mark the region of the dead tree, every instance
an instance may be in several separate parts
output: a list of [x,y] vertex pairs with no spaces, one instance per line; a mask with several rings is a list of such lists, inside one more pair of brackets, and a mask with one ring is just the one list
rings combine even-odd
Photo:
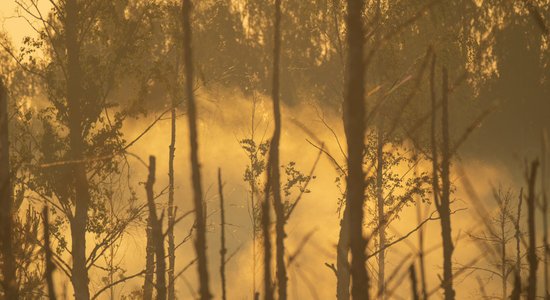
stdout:
[[175,280],[174,276],[175,264],[175,249],[174,230],[175,220],[174,197],[174,163],[175,153],[176,131],[176,110],[177,102],[175,97],[172,97],[171,110],[171,134],[169,150],[169,161],[168,168],[169,180],[168,203],[167,213],[168,215],[168,258],[169,262],[168,275],[168,300],[175,300]]
[[209,286],[209,279],[207,263],[206,244],[206,224],[201,181],[201,176],[199,158],[197,120],[197,116],[193,85],[194,72],[193,69],[192,42],[191,13],[192,5],[191,0],[182,0],[182,15],[183,37],[184,59],[185,81],[188,102],[187,109],[189,128],[189,139],[191,147],[190,151],[191,155],[190,159],[192,171],[192,181],[197,233],[195,243],[195,248],[198,260],[198,274],[200,286],[199,291],[202,300],[207,300],[212,298]]
[[153,188],[155,183],[156,161],[155,156],[149,156],[149,172],[147,181],[145,186],[147,197],[147,202],[149,213],[149,218],[151,225],[152,236],[156,259],[156,281],[155,285],[157,292],[157,300],[166,300],[166,281],[165,276],[166,270],[164,244],[164,236],[162,230],[162,221],[157,218],[156,208],[154,200],[155,197]]
[[347,87],[344,102],[344,123],[347,146],[347,161],[348,171],[346,200],[350,211],[350,247],[352,256],[351,269],[351,294],[354,299],[369,299],[369,281],[366,266],[366,241],[363,235],[365,175],[363,168],[363,159],[364,141],[366,129],[366,120],[365,89],[364,84],[365,78],[364,45],[365,35],[362,22],[362,14],[364,7],[364,0],[347,0],[347,18],[346,22],[348,54],[347,61]]
[[1,243],[2,265],[2,285],[6,299],[18,299],[19,296],[17,284],[15,255],[14,256],[12,243],[13,239],[12,235],[13,231],[13,199],[10,175],[8,124],[8,99],[7,90],[1,77],[0,79],[0,171],[0,231]]
[[[453,288],[452,259],[454,248],[452,239],[451,224],[450,197],[450,155],[449,120],[448,97],[449,92],[448,79],[448,72],[444,66],[442,74],[442,125],[441,176],[441,199],[437,200],[439,197],[435,196],[439,192],[439,188],[434,188],[434,197],[437,210],[440,216],[443,246],[443,281],[441,285],[444,290],[445,300],[451,300],[455,299],[455,292]],[[439,185],[439,182],[435,182],[434,178],[434,184]],[[432,159],[436,160],[436,156]],[[432,125],[435,123],[432,120]]]
[[547,188],[548,180],[547,174],[548,162],[548,138],[545,131],[543,134],[542,143],[541,179],[542,197],[542,203],[541,208],[543,219],[543,253],[544,273],[545,295],[546,299],[550,299],[550,288],[548,263],[548,259],[550,251],[550,246],[548,240],[548,217],[549,213],[548,200],[548,192]]
[[[84,158],[83,153],[84,149],[82,133],[82,118],[81,103],[83,94],[82,81],[82,72],[80,62],[80,44],[77,37],[79,25],[79,8],[77,0],[67,0],[65,6],[66,14],[65,19],[65,34],[67,57],[67,84],[66,82],[68,111],[70,154],[71,160],[80,161]],[[86,254],[86,227],[88,219],[88,209],[90,201],[89,183],[87,177],[84,163],[76,163],[72,165],[72,174],[74,179],[75,199],[75,209],[73,221],[71,223],[71,229],[72,247],[71,251],[73,262],[71,278],[74,290],[76,300],[86,300],[90,298],[88,283],[89,283]]]
[[529,271],[527,295],[527,299],[532,300],[536,299],[537,285],[537,274],[538,260],[536,252],[536,241],[535,218],[536,202],[535,187],[537,171],[539,164],[538,160],[536,160],[531,163],[531,167],[527,170],[526,177],[528,188],[528,194],[526,199],[528,211],[528,228],[529,242],[527,257],[529,265]]
[[48,291],[48,300],[56,300],[56,296],[55,291],[53,279],[53,273],[55,268],[55,264],[53,262],[52,258],[52,254],[50,240],[50,232],[49,217],[48,208],[46,205],[43,210],[44,237],[44,242],[45,264],[45,275]]
[[153,240],[152,226],[151,217],[149,216],[147,220],[146,229],[146,261],[144,281],[143,294],[143,300],[152,300],[153,294],[153,288],[154,290],[153,282],[155,266],[154,256],[155,254],[155,248]]
[[285,258],[285,249],[284,240],[286,235],[284,229],[286,221],[285,207],[281,197],[279,159],[279,148],[281,132],[281,123],[280,100],[279,90],[280,80],[280,64],[281,32],[281,0],[275,0],[274,40],[273,61],[273,73],[272,94],[274,121],[275,126],[273,136],[271,140],[269,156],[272,174],[270,180],[266,183],[271,185],[272,189],[276,220],[276,273],[278,285],[278,299],[283,300],[287,300],[287,276]]
[[225,213],[224,204],[223,187],[222,182],[221,169],[218,169],[218,182],[220,205],[220,215],[221,220],[220,221],[221,231],[220,266],[220,273],[222,289],[222,299],[225,300],[227,299],[226,294],[226,283],[225,268],[226,258],[225,258],[227,251],[225,244]]

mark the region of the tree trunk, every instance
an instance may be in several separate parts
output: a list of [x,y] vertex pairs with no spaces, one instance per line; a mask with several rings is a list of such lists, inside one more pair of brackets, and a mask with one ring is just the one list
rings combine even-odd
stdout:
[[548,180],[547,174],[548,162],[548,139],[546,129],[543,133],[542,146],[542,160],[541,177],[542,185],[541,183],[543,201],[542,202],[543,228],[543,241],[544,249],[543,247],[544,257],[543,261],[544,263],[544,280],[545,288],[544,286],[546,300],[550,300],[550,289],[548,261],[549,254],[550,250],[550,246],[548,242],[548,215],[550,214],[548,210],[548,192],[547,188]]
[[441,201],[438,209],[440,217],[442,230],[443,250],[443,285],[446,300],[451,300],[455,299],[455,292],[453,288],[452,259],[452,255],[454,250],[454,246],[452,240],[450,202],[450,155],[449,146],[450,142],[449,133],[448,96],[448,76],[447,69],[443,67],[443,76],[442,80],[443,84],[442,107],[442,163],[441,167],[442,187]]
[[267,168],[268,179],[265,186],[265,198],[262,204],[262,232],[263,236],[264,258],[264,300],[273,300],[273,294],[271,278],[271,246],[270,223],[270,203],[269,199],[270,189],[270,179],[271,169],[271,165],[272,164],[268,163]]
[[218,169],[218,181],[220,204],[220,212],[221,218],[220,223],[221,229],[221,233],[220,264],[220,272],[222,291],[222,300],[227,300],[226,293],[226,285],[225,266],[226,258],[225,258],[227,250],[225,246],[225,217],[224,202],[222,180],[221,173],[221,169]]
[[364,210],[364,184],[365,176],[363,168],[363,156],[365,132],[365,91],[364,82],[365,78],[364,47],[365,35],[362,22],[362,13],[365,5],[363,0],[347,0],[347,41],[348,45],[347,78],[347,87],[344,102],[344,118],[348,157],[347,159],[348,171],[346,200],[350,210],[350,246],[352,255],[351,270],[351,279],[352,283],[351,292],[353,299],[369,299],[369,284],[366,266],[366,241],[363,235]]
[[378,218],[379,223],[378,228],[379,245],[378,266],[378,291],[379,299],[383,300],[385,297],[385,257],[386,237],[385,233],[386,225],[384,206],[383,183],[383,172],[384,168],[383,155],[384,140],[383,131],[383,121],[380,121],[377,136],[378,134],[377,149],[377,169],[376,192],[377,196]]
[[149,173],[145,188],[146,188],[148,208],[149,210],[149,218],[151,225],[152,237],[156,259],[156,276],[157,278],[155,286],[157,291],[157,300],[166,300],[166,281],[165,277],[166,271],[164,244],[164,239],[161,220],[157,218],[153,187],[155,182],[156,160],[154,156],[149,156]]
[[340,223],[340,230],[338,243],[337,248],[337,300],[350,300],[350,269],[348,257],[350,249],[350,214],[349,209],[347,204],[345,204],[343,216]]
[[274,42],[273,75],[272,95],[274,119],[275,126],[270,148],[270,160],[272,176],[270,182],[272,189],[276,219],[276,271],[278,286],[278,300],[287,300],[287,277],[285,259],[284,261],[285,251],[284,240],[286,236],[284,228],[286,220],[285,208],[281,196],[280,187],[279,148],[281,132],[281,120],[279,91],[280,77],[280,46],[281,0],[275,0]]
[[203,199],[199,158],[198,141],[197,116],[195,99],[193,89],[193,80],[194,76],[193,71],[192,41],[191,14],[192,4],[190,0],[183,0],[182,8],[183,42],[184,54],[185,82],[188,101],[187,106],[188,119],[189,123],[190,157],[192,172],[192,180],[197,233],[195,243],[195,248],[198,260],[199,293],[202,300],[207,300],[212,298],[209,286],[209,277],[207,263],[206,221],[206,216],[203,203]]
[[[81,109],[81,104],[83,92],[82,85],[82,73],[80,63],[80,52],[77,34],[80,22],[78,18],[79,10],[77,0],[67,0],[65,7],[66,11],[65,24],[65,35],[68,61],[67,68],[67,97],[69,128],[70,150],[70,158],[77,161],[82,160],[84,149],[82,131],[82,125],[83,119]],[[73,260],[73,264],[71,278],[76,300],[86,300],[90,298],[88,283],[89,283],[88,272],[86,264],[86,226],[88,218],[87,214],[90,201],[89,184],[84,163],[76,163],[72,165],[72,174],[74,179],[75,199],[75,214],[71,222],[71,233],[72,245],[71,251]]]
[[50,242],[50,234],[49,229],[50,231],[49,218],[48,208],[46,205],[43,210],[44,237],[45,274],[46,281],[48,290],[48,300],[56,300],[56,296],[55,291],[53,279],[53,272],[55,268],[55,264],[53,262],[52,258],[52,254]]
[[508,204],[502,201],[508,201],[503,199],[500,204],[501,208],[500,209],[500,226],[501,234],[500,239],[501,245],[501,268],[502,290],[502,299],[506,299],[507,295],[507,274],[506,246],[507,242],[506,235],[506,228],[505,228],[507,217],[508,208]]
[[175,286],[174,282],[175,258],[175,251],[174,228],[175,222],[174,199],[174,162],[175,152],[176,130],[176,98],[172,96],[171,123],[171,136],[169,150],[169,180],[168,203],[168,257],[169,261],[168,278],[168,300],[175,300]]
[[412,295],[412,299],[415,300],[419,300],[419,296],[417,290],[417,283],[416,272],[414,266],[414,264],[411,264],[410,268],[409,266],[409,272],[411,284]]
[[154,255],[155,251],[154,246],[152,232],[152,228],[151,217],[149,216],[147,220],[146,237],[147,237],[146,252],[146,261],[144,281],[144,285],[143,300],[152,300],[153,293],[154,263]]
[[18,299],[18,290],[16,276],[16,264],[12,246],[13,218],[13,199],[10,175],[8,121],[8,97],[6,88],[2,79],[0,77],[0,167],[0,196],[0,228],[2,263],[2,285],[6,299]]
[[538,261],[536,253],[536,241],[535,218],[536,203],[535,188],[537,169],[539,164],[536,160],[532,162],[527,179],[528,181],[528,194],[527,198],[528,214],[528,222],[529,246],[527,256],[529,267],[529,274],[527,296],[527,300],[533,300],[536,298],[537,286],[537,273]]

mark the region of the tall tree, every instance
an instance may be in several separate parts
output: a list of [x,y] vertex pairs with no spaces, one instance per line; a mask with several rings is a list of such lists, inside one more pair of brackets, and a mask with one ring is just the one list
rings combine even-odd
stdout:
[[450,159],[451,155],[450,150],[449,125],[449,117],[448,98],[449,90],[447,69],[444,66],[442,73],[442,125],[441,178],[442,185],[441,188],[441,197],[439,203],[436,201],[436,207],[439,213],[441,225],[443,245],[443,279],[442,286],[444,290],[446,300],[451,300],[455,299],[455,292],[453,288],[453,283],[452,256],[454,249],[452,238],[451,225],[450,196],[451,191],[450,180]]
[[183,37],[185,83],[188,103],[187,104],[187,109],[189,128],[189,136],[191,148],[190,161],[191,161],[194,204],[197,233],[195,243],[195,248],[198,259],[198,271],[200,287],[199,292],[202,300],[207,300],[212,297],[210,292],[206,250],[207,250],[206,241],[206,215],[204,209],[198,148],[197,112],[194,94],[193,83],[194,73],[193,69],[192,40],[191,15],[192,4],[190,0],[182,0],[182,15]]
[[272,188],[273,197],[276,219],[276,271],[278,287],[278,299],[283,300],[287,300],[287,276],[285,258],[285,249],[284,240],[286,235],[285,230],[286,217],[285,208],[281,195],[279,160],[279,149],[281,133],[281,124],[280,97],[280,64],[281,42],[281,0],[275,0],[274,29],[273,69],[272,100],[273,102],[274,130],[270,145],[269,158],[270,169],[272,173],[269,183]]
[[[64,23],[67,57],[67,79],[66,88],[69,131],[70,153],[70,158],[76,161],[80,161],[84,158],[83,153],[83,146],[81,100],[83,95],[82,82],[82,74],[80,62],[80,44],[78,40],[79,16],[79,3],[75,0],[67,0],[65,8],[66,9],[65,24]],[[89,185],[84,163],[74,163],[71,170],[74,177],[75,201],[75,205],[74,220],[71,224],[71,234],[72,242],[71,251],[73,259],[72,275],[71,278],[73,285],[75,295],[75,299],[80,300],[90,299],[86,252],[86,227],[88,219],[88,211],[90,199]]]
[[0,78],[0,166],[0,203],[0,231],[1,243],[2,265],[2,285],[7,299],[19,299],[19,294],[17,285],[16,268],[16,264],[12,242],[13,226],[13,198],[10,174],[9,141],[8,134],[8,95],[6,87],[2,78]]
[[347,0],[347,19],[346,23],[348,55],[347,60],[347,87],[344,102],[344,124],[347,143],[347,163],[348,171],[346,200],[350,210],[350,245],[352,257],[351,268],[351,294],[354,299],[369,299],[369,281],[366,266],[366,241],[363,233],[365,176],[363,168],[363,155],[366,123],[365,89],[364,85],[365,77],[364,48],[365,34],[362,21],[362,15],[364,7],[364,0]]

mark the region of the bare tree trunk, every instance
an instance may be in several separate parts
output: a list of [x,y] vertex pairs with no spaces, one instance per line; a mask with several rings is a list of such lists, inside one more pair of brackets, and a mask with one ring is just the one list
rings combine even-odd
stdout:
[[225,258],[227,251],[225,244],[225,215],[224,204],[223,187],[222,182],[221,169],[218,169],[218,181],[220,204],[220,210],[221,218],[220,222],[221,230],[221,237],[220,260],[220,271],[222,290],[222,300],[227,300],[226,293],[226,285],[225,266],[226,258]]
[[417,289],[417,283],[416,272],[414,266],[414,264],[411,264],[409,271],[411,283],[412,295],[412,299],[415,300],[419,300],[419,297]]
[[155,252],[153,238],[151,217],[149,215],[147,222],[146,235],[147,239],[146,246],[146,261],[144,281],[144,285],[143,300],[152,300],[153,292],[154,263],[154,254]]
[[501,268],[502,290],[502,299],[506,299],[507,295],[507,271],[506,248],[507,241],[506,234],[506,221],[508,217],[507,212],[508,214],[508,202],[504,203],[503,201],[508,201],[503,199],[500,203],[501,208],[500,209],[500,214],[499,218],[501,234],[500,238],[501,248]]
[[272,163],[268,162],[267,169],[267,175],[268,179],[265,186],[265,198],[262,204],[262,232],[263,236],[264,258],[264,300],[274,300],[272,285],[271,272],[271,257],[272,253],[270,230],[270,205],[269,196],[270,192],[271,168],[271,164]]
[[543,235],[544,269],[545,299],[550,300],[550,296],[548,258],[550,250],[550,246],[548,242],[548,216],[550,213],[548,210],[548,192],[547,188],[548,180],[547,176],[548,160],[548,138],[545,131],[543,132],[542,147],[543,147],[542,154],[542,166],[541,170],[542,174],[541,178],[542,196],[543,197],[541,209],[543,214]]
[[[77,0],[67,0],[65,5],[66,13],[65,22],[66,46],[68,62],[67,67],[67,96],[69,127],[70,151],[71,159],[80,161],[83,157],[83,148],[82,123],[83,119],[81,109],[81,104],[83,92],[82,85],[82,73],[80,63],[80,48],[77,35],[80,22],[78,18],[79,12],[79,8]],[[90,201],[89,184],[85,168],[85,164],[81,163],[73,164],[72,171],[74,177],[75,199],[75,214],[71,224],[71,229],[72,247],[71,252],[73,260],[73,264],[71,278],[74,290],[76,300],[86,300],[90,298],[88,283],[89,283],[88,272],[86,264],[86,226],[88,218],[87,214]]]
[[386,224],[384,208],[383,181],[384,162],[383,153],[384,142],[383,129],[383,121],[380,121],[377,136],[378,134],[377,149],[377,175],[376,188],[378,212],[378,219],[379,223],[378,230],[379,242],[378,269],[378,291],[379,299],[383,300],[385,297],[385,257],[386,237],[385,232],[386,228]]
[[347,41],[348,45],[347,80],[346,96],[344,100],[344,121],[348,155],[347,162],[348,167],[347,190],[347,204],[350,210],[350,247],[352,256],[351,269],[351,279],[352,283],[351,292],[353,299],[369,299],[369,284],[366,266],[366,241],[363,235],[364,209],[364,184],[365,176],[363,168],[363,153],[364,147],[366,112],[364,79],[365,81],[365,65],[363,55],[365,36],[362,21],[362,13],[365,5],[363,0],[347,0]]
[[176,98],[172,96],[171,123],[171,136],[169,150],[169,180],[168,203],[168,257],[169,261],[168,276],[168,300],[175,300],[175,285],[174,281],[175,259],[175,251],[174,228],[175,222],[174,199],[174,163],[175,153],[176,131]]
[[44,237],[45,266],[45,275],[48,291],[48,300],[56,300],[56,296],[55,291],[53,279],[53,273],[55,266],[52,260],[52,254],[50,242],[50,234],[49,229],[50,231],[49,218],[48,208],[46,205],[43,210]]
[[193,80],[194,76],[193,67],[192,44],[191,12],[192,6],[191,0],[183,0],[182,9],[183,38],[185,79],[187,96],[188,100],[187,109],[189,125],[189,134],[191,149],[192,180],[194,195],[194,206],[196,218],[196,223],[197,233],[195,243],[195,248],[198,260],[198,274],[200,286],[199,291],[202,300],[207,300],[212,298],[209,286],[209,277],[207,264],[206,215],[204,209],[199,158],[197,120],[196,104],[193,89]]
[[18,299],[18,290],[16,276],[16,264],[12,246],[13,218],[13,199],[10,175],[8,123],[8,97],[6,88],[2,79],[0,77],[0,171],[0,231],[1,243],[2,265],[2,285],[6,299]]
[[447,70],[444,66],[442,80],[443,84],[442,107],[442,160],[441,169],[442,187],[441,200],[437,208],[440,216],[442,232],[443,248],[443,281],[442,286],[444,290],[446,300],[451,300],[455,299],[455,292],[453,288],[452,259],[452,255],[454,250],[454,246],[452,240],[451,224],[450,201],[450,170],[449,131],[448,100],[448,75]]
[[435,53],[432,58],[430,79],[431,101],[431,108],[432,112],[431,123],[431,140],[432,162],[432,188],[435,206],[439,209],[440,205],[440,200],[439,173],[438,152],[437,148],[436,125],[436,115],[437,109],[436,103],[435,80],[435,74],[436,58]]
[[521,233],[520,226],[521,210],[523,198],[523,187],[520,191],[518,200],[517,215],[514,226],[515,226],[516,251],[516,264],[514,274],[514,286],[513,290],[511,294],[511,298],[512,300],[520,298],[521,290],[521,247],[520,249],[521,243]]
[[269,156],[272,174],[270,182],[272,189],[276,219],[276,273],[278,284],[278,300],[287,300],[287,277],[285,259],[284,261],[285,249],[284,240],[286,236],[284,228],[286,220],[285,208],[281,198],[280,185],[279,152],[279,148],[281,132],[281,119],[279,91],[280,79],[280,46],[281,40],[280,36],[281,10],[281,0],[275,0],[274,40],[273,61],[273,76],[272,93],[274,120],[275,126],[273,136],[271,142]]
[[165,274],[166,274],[164,243],[161,220],[157,219],[156,209],[154,199],[154,194],[153,187],[155,182],[156,160],[154,156],[149,156],[149,173],[145,188],[146,188],[148,208],[149,210],[149,218],[151,223],[152,235],[156,259],[156,275],[157,279],[155,284],[157,292],[157,300],[165,300],[167,295]]
[[340,224],[340,230],[338,243],[337,248],[337,300],[350,300],[350,269],[348,257],[350,249],[350,214],[349,209],[347,204],[345,204],[344,211]]
[[533,161],[529,170],[527,179],[528,187],[527,205],[528,207],[528,222],[529,244],[527,256],[529,264],[529,275],[527,297],[528,300],[533,300],[536,298],[537,286],[537,271],[538,261],[536,253],[536,240],[535,221],[536,199],[535,192],[536,194],[535,188],[537,169],[540,163],[536,160]]

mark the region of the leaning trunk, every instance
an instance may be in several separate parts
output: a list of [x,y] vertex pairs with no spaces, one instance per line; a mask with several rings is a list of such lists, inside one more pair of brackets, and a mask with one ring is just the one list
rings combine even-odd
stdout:
[[193,89],[193,80],[194,76],[193,71],[192,46],[191,12],[192,6],[191,0],[183,0],[182,7],[183,42],[184,54],[185,80],[188,103],[187,104],[188,121],[189,125],[190,157],[192,172],[193,198],[196,220],[196,225],[197,233],[195,243],[195,250],[197,255],[198,263],[199,292],[202,300],[207,300],[212,298],[209,287],[209,277],[207,265],[206,224],[202,190],[198,146],[198,140],[197,117],[196,106]]
[[[82,73],[80,63],[80,47],[77,36],[79,21],[78,17],[79,11],[77,0],[67,0],[65,7],[66,11],[65,26],[65,33],[67,56],[68,60],[67,67],[67,103],[69,127],[70,159],[77,161],[82,161],[84,149],[82,131],[82,123],[83,119],[81,109],[81,104],[83,92],[82,83]],[[87,213],[90,201],[89,185],[84,163],[75,163],[71,166],[75,193],[75,212],[74,217],[71,222],[71,232],[72,246],[71,251],[73,262],[71,277],[74,291],[75,299],[82,300],[90,298],[88,283],[89,283],[88,272],[86,264],[86,226],[88,217]]]

